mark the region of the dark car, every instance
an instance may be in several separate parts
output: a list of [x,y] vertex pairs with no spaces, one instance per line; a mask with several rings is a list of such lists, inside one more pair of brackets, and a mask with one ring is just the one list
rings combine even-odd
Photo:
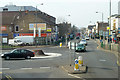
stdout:
[[11,58],[21,58],[30,59],[30,58],[35,56],[35,53],[32,51],[25,49],[15,49],[10,52],[2,54],[1,57],[7,59],[5,60],[9,60]]
[[76,48],[75,52],[80,51],[86,51],[86,46],[83,44],[78,44]]

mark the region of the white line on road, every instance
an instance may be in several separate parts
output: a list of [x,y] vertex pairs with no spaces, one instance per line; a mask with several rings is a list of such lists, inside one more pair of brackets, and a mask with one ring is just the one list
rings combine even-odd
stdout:
[[9,68],[0,68],[0,70],[7,70],[11,68]]
[[70,74],[67,75],[77,78],[82,78],[71,74]]
[[80,53],[76,52],[76,54],[86,54],[84,53]]
[[31,68],[21,68],[21,70],[26,70],[24,69],[28,70],[26,69],[33,69]]
[[107,60],[101,59],[98,61],[105,61]]
[[49,69],[51,67],[40,67],[40,69]]

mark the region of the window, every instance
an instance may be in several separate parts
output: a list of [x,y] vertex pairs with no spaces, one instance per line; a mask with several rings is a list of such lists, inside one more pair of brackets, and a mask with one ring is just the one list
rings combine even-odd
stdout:
[[19,26],[17,26],[19,25],[15,26],[15,32],[19,32]]
[[25,50],[21,50],[21,53],[27,53],[27,51]]
[[13,51],[13,53],[18,54],[20,54],[20,50],[17,50]]
[[3,11],[8,11],[8,8],[4,8]]

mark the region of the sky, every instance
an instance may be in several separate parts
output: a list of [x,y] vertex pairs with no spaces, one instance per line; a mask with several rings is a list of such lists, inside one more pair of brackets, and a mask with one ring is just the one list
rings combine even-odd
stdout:
[[[108,22],[109,12],[109,2],[110,0],[16,0],[18,1],[14,0],[0,0],[0,7],[3,7],[8,4],[13,4],[19,6],[32,6],[36,7],[37,6],[41,11],[46,13],[50,15],[55,17],[56,19],[56,23],[57,23],[64,20],[71,23],[79,28],[86,27],[89,25],[87,24],[94,24],[98,21],[102,21],[102,12],[104,16],[104,22]],[[112,3],[112,14],[117,14],[118,12],[118,3],[120,0],[111,0]],[[43,5],[40,4],[43,3]],[[95,12],[100,12],[98,13]]]

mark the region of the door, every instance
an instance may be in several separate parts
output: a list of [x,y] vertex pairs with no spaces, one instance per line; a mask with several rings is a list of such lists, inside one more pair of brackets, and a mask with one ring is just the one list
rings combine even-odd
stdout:
[[23,57],[26,57],[27,55],[27,51],[23,49],[21,49],[21,53]]
[[19,51],[21,50],[16,50],[12,53],[14,56],[14,58],[22,58],[23,56],[21,52]]

